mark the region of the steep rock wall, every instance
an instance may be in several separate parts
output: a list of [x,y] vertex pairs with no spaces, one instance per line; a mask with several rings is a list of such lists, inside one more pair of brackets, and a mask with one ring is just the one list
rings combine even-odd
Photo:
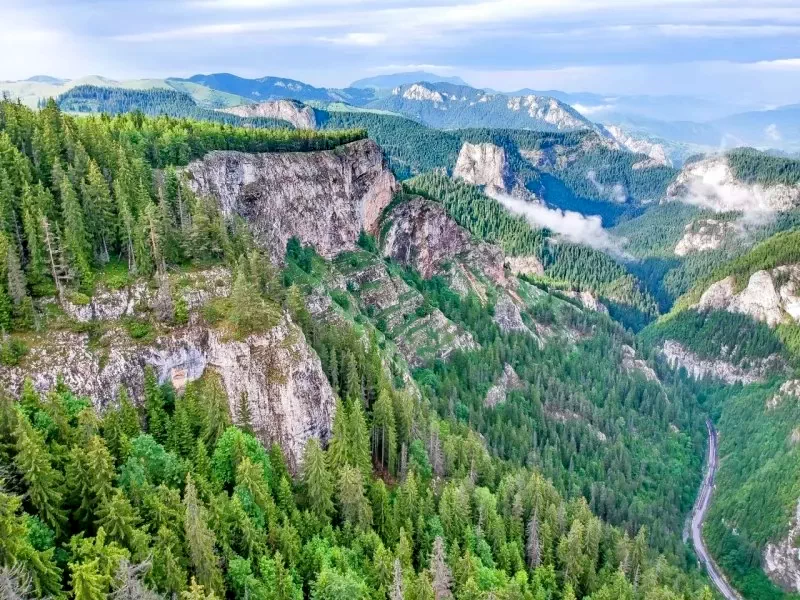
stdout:
[[202,159],[190,163],[185,170],[187,182],[196,194],[216,197],[226,217],[239,215],[247,221],[253,232],[256,242],[269,251],[272,259],[279,262],[283,260],[287,241],[296,236],[303,243],[313,245],[322,256],[330,258],[343,251],[354,249],[361,229],[375,234],[382,210],[388,205],[398,188],[398,183],[386,164],[381,150],[372,140],[359,140],[330,151],[250,154],[230,151],[211,152]]
[[221,109],[222,112],[226,112],[241,117],[260,117],[278,119],[289,122],[298,129],[315,129],[317,124],[315,112],[312,108],[294,100],[276,100],[254,104],[248,104]]
[[242,341],[226,340],[218,331],[202,326],[181,328],[160,336],[148,344],[136,344],[120,329],[112,329],[97,344],[91,344],[88,335],[68,332],[51,332],[37,340],[19,367],[0,367],[0,384],[12,393],[18,393],[25,378],[30,377],[39,391],[44,392],[54,387],[59,375],[76,394],[90,396],[101,409],[114,401],[118,388],[125,387],[137,401],[142,397],[145,366],[153,366],[161,382],[172,381],[177,389],[201,376],[208,368],[219,373],[227,393],[234,422],[241,395],[246,394],[255,434],[265,443],[280,442],[292,467],[299,465],[305,443],[311,436],[326,440],[330,434],[335,405],[333,393],[316,354],[308,345],[302,331],[285,315],[279,325],[262,334],[252,335]]

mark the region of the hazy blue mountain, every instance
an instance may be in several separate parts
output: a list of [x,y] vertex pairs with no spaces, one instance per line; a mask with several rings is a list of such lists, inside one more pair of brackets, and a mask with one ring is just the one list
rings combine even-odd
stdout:
[[343,89],[335,89],[319,88],[306,83],[291,79],[268,76],[254,79],[243,78],[229,73],[206,74],[195,75],[187,79],[175,79],[169,81],[185,81],[202,85],[212,89],[233,94],[256,101],[263,101],[287,98],[303,101],[342,101],[357,105],[362,105],[374,98],[374,93],[368,90],[351,88]]
[[390,95],[370,102],[368,107],[402,114],[432,127],[449,129],[475,127],[547,130],[561,130],[592,129],[594,125],[572,107],[551,97],[533,95],[523,96],[511,96],[491,93],[475,88],[444,83],[417,82],[395,88]]
[[424,71],[412,71],[406,72],[381,75],[360,79],[350,84],[349,88],[362,88],[385,89],[418,82],[439,83],[447,83],[466,86],[468,85],[464,80],[457,76],[443,76]]
[[64,83],[68,80],[55,77],[47,75],[36,75],[26,79],[25,81],[39,83],[43,83],[56,85],[60,85]]
[[714,121],[713,125],[741,143],[749,145],[770,147],[785,150],[796,150],[800,145],[800,104],[779,107],[771,110],[751,111],[733,115]]

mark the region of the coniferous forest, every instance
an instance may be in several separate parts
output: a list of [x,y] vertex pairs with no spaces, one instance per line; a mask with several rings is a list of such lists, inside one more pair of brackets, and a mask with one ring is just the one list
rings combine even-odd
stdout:
[[[38,113],[6,100],[0,104],[0,203],[2,363],[24,361],[29,332],[81,326],[91,341],[98,331],[67,321],[42,299],[55,296],[80,307],[100,288],[122,287],[137,277],[151,281],[167,301],[147,320],[125,322],[130,338],[145,343],[155,329],[180,327],[188,321],[187,309],[168,288],[169,272],[217,264],[233,272],[230,296],[204,306],[200,319],[237,340],[269,330],[287,312],[319,357],[337,404],[330,441],[308,440],[301,465],[290,464],[277,444],[266,448],[255,436],[247,402],[231,404],[213,370],[179,392],[146,369],[142,403],[117,389],[114,402],[98,411],[96,399],[77,395],[62,382],[42,394],[27,380],[18,399],[0,396],[0,586],[17,598],[110,598],[390,600],[504,599],[513,600],[709,599],[713,596],[679,544],[680,514],[688,508],[695,480],[698,419],[682,401],[666,410],[662,388],[641,378],[617,378],[615,363],[601,358],[607,345],[636,342],[608,320],[567,316],[575,330],[603,332],[576,351],[594,365],[586,372],[580,358],[560,350],[543,352],[528,338],[500,334],[487,307],[471,295],[461,300],[440,279],[422,280],[415,272],[387,266],[424,297],[428,312],[435,307],[474,335],[483,350],[461,353],[413,372],[421,393],[385,370],[381,355],[390,342],[361,315],[349,323],[314,320],[304,300],[332,265],[292,239],[283,265],[271,265],[240,222],[224,220],[215,202],[192,195],[175,169],[212,150],[297,151],[328,149],[366,136],[361,129],[316,132],[247,128],[137,113],[115,116],[71,117],[49,102]],[[506,360],[516,360],[520,376],[533,384],[532,399],[548,396],[551,424],[544,425],[541,402],[517,398],[493,412],[476,395]],[[489,208],[481,236],[527,250],[542,247],[543,237],[503,220]],[[559,418],[588,410],[602,437]],[[458,221],[459,197],[439,194]],[[663,435],[670,423],[687,430],[684,436]],[[536,316],[544,322],[554,313],[544,305]],[[617,267],[612,261],[604,278],[613,282]],[[365,238],[364,251],[375,253],[374,243]]]

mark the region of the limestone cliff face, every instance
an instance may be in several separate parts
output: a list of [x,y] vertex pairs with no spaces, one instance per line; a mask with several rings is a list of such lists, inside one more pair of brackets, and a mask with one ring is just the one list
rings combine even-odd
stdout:
[[283,120],[288,122],[298,129],[315,129],[317,125],[316,114],[312,108],[294,100],[277,100],[254,104],[246,104],[220,110],[241,117],[263,117]]
[[786,320],[800,321],[800,265],[783,265],[770,270],[761,270],[752,274],[745,289],[737,293],[735,287],[735,279],[731,276],[715,283],[704,292],[696,306],[700,310],[716,309],[747,314],[756,320],[764,322],[772,327]]
[[503,252],[497,247],[475,239],[449,216],[441,205],[419,197],[415,197],[398,205],[386,216],[388,227],[382,238],[383,255],[413,267],[425,278],[433,276],[447,263],[459,261],[484,273],[488,278],[501,285],[506,283]]
[[800,535],[800,501],[799,501],[787,535],[779,541],[766,545],[763,556],[763,566],[764,570],[771,580],[785,590],[792,592],[800,592],[800,551],[796,541]]
[[660,166],[671,166],[671,162],[663,145],[644,138],[632,136],[619,127],[614,125],[606,125],[605,129],[611,136],[616,141],[624,148],[634,153],[643,154],[649,157],[649,160],[637,162],[633,166],[634,169],[650,168]]
[[460,151],[453,173],[453,177],[474,185],[484,186],[487,193],[510,193],[515,182],[509,167],[505,149],[490,143],[482,143],[476,144],[464,143]]
[[381,213],[398,189],[398,183],[389,169],[378,146],[370,140],[360,140],[330,151],[250,154],[230,151],[213,152],[187,166],[185,170],[188,185],[198,194],[217,198],[225,216],[240,215],[251,226],[256,242],[269,251],[272,260],[283,261],[287,241],[294,236],[306,244],[313,245],[322,256],[331,258],[343,251],[354,249],[361,229],[375,234]]
[[544,275],[544,266],[537,256],[517,256],[515,257],[506,257],[506,265],[512,274],[517,275]]
[[747,384],[765,381],[767,374],[782,366],[782,361],[776,356],[761,360],[753,361],[747,367],[736,365],[722,358],[718,359],[707,359],[699,356],[676,341],[672,340],[666,340],[661,349],[662,353],[673,368],[685,368],[689,376],[695,379],[700,379],[708,377],[718,379],[726,383],[740,383]]
[[503,371],[494,384],[488,391],[484,402],[486,407],[493,407],[505,402],[508,392],[524,388],[524,383],[510,364],[506,363]]
[[20,367],[0,367],[0,384],[13,393],[18,393],[25,378],[30,377],[37,389],[43,392],[54,387],[59,375],[75,393],[92,397],[100,409],[113,402],[118,388],[125,387],[137,401],[142,397],[145,366],[153,366],[161,382],[171,381],[178,391],[188,382],[200,378],[207,369],[212,369],[220,375],[228,396],[235,422],[241,394],[246,394],[255,433],[264,443],[279,442],[293,467],[299,464],[305,443],[311,436],[326,440],[330,434],[335,404],[333,393],[316,354],[308,345],[302,331],[285,315],[280,324],[265,333],[251,336],[242,341],[226,340],[219,332],[204,326],[191,326],[174,330],[159,336],[150,344],[136,344],[120,328],[111,329],[98,343],[90,344],[89,335],[63,331],[47,333],[36,340]]
[[713,219],[701,219],[686,225],[683,236],[676,245],[674,251],[675,255],[682,256],[717,249],[731,236],[737,231],[737,225],[732,222]]
[[731,211],[758,212],[767,213],[781,211],[787,211],[800,206],[800,186],[779,185],[769,186],[744,182],[736,178],[725,156],[715,156],[686,165],[667,191],[667,200],[679,200],[703,206],[720,212]]

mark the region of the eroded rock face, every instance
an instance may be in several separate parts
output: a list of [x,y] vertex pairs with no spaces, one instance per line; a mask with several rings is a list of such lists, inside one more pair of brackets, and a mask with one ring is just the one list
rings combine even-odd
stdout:
[[314,110],[310,107],[289,99],[264,102],[256,104],[248,104],[222,109],[222,111],[242,117],[260,117],[278,119],[289,122],[298,129],[315,129],[317,124]]
[[335,405],[333,393],[316,354],[307,344],[303,333],[286,314],[278,326],[262,334],[252,335],[242,341],[224,339],[221,333],[207,327],[195,326],[178,329],[158,337],[150,344],[136,344],[121,329],[112,329],[97,345],[90,345],[88,335],[68,332],[50,332],[35,343],[19,367],[0,367],[0,382],[10,393],[19,393],[25,377],[30,377],[39,391],[44,392],[54,387],[59,375],[75,393],[91,397],[100,409],[114,402],[118,388],[125,387],[137,401],[142,397],[145,366],[153,366],[161,382],[172,381],[178,388],[202,376],[207,369],[214,369],[221,378],[227,393],[234,422],[241,395],[246,394],[255,434],[265,443],[280,442],[291,465],[298,466],[306,442],[311,436],[326,440],[330,434]]
[[347,144],[331,151],[251,154],[228,151],[211,152],[202,159],[190,163],[185,170],[188,184],[196,194],[216,197],[226,218],[239,214],[248,223],[258,244],[268,250],[273,261],[282,262],[287,242],[293,236],[312,246],[324,257],[331,258],[343,251],[354,249],[361,230],[376,234],[381,213],[398,189],[398,184],[383,158],[381,149],[370,139]]
[[659,382],[658,377],[654,370],[649,366],[645,360],[637,358],[636,357],[635,349],[628,345],[622,345],[622,368],[629,372],[639,372],[649,381]]
[[493,407],[505,402],[508,392],[522,388],[524,384],[516,372],[510,364],[506,363],[503,371],[495,383],[488,391],[484,402],[486,407]]
[[453,173],[453,177],[474,185],[484,186],[487,194],[498,193],[510,194],[514,185],[514,178],[509,168],[505,149],[490,143],[482,143],[476,144],[464,143],[460,151]]
[[700,357],[674,340],[666,340],[662,347],[662,353],[673,368],[685,368],[689,376],[695,379],[701,379],[707,377],[712,377],[727,383],[740,383],[747,384],[765,381],[766,374],[782,366],[780,359],[776,356],[757,361],[751,361],[747,368],[733,364],[723,359],[706,359]]
[[800,379],[791,379],[793,380],[788,380],[781,385],[777,393],[767,401],[766,406],[767,410],[774,410],[783,402],[790,399],[797,401],[800,397]]
[[671,166],[671,162],[664,147],[662,145],[643,138],[637,138],[627,133],[618,126],[610,125],[606,125],[605,129],[622,147],[632,152],[648,156],[649,160],[645,161],[641,161],[633,165],[634,169],[652,168],[658,166]]
[[515,275],[544,275],[544,267],[541,261],[535,256],[516,256],[514,257],[506,257],[505,263],[511,273]]
[[738,180],[734,175],[725,156],[715,156],[686,165],[667,191],[667,199],[683,201],[708,207],[718,212],[735,211],[767,213],[790,210],[800,205],[800,185],[790,186],[781,184],[767,187],[760,184],[752,184]]
[[522,318],[520,309],[509,296],[504,294],[499,297],[495,306],[493,320],[503,332],[523,332],[531,335],[535,335],[524,322]]
[[[79,322],[87,322],[93,320],[114,320],[133,315],[140,309],[152,310],[157,300],[158,290],[143,280],[119,290],[98,289],[87,304],[75,304],[67,299],[61,305],[64,311],[72,318]],[[169,277],[172,294],[180,294],[190,311],[198,308],[212,298],[229,296],[232,276],[229,270],[221,267],[210,268]]]
[[588,309],[598,313],[608,314],[608,309],[591,291],[585,290],[581,291],[571,290],[561,292],[566,296],[580,301],[583,306]]
[[701,219],[686,225],[683,236],[676,245],[674,251],[675,255],[682,256],[716,249],[720,247],[726,239],[736,233],[737,227],[735,223],[728,221],[721,221],[714,219]]
[[771,543],[766,546],[763,556],[763,567],[765,572],[773,582],[785,590],[791,592],[800,592],[800,551],[796,541],[800,535],[800,500],[786,537],[775,543]]
[[387,217],[390,224],[382,239],[383,255],[415,268],[425,279],[435,275],[445,264],[458,260],[473,268],[477,268],[493,281],[501,285],[506,283],[503,252],[497,247],[475,239],[449,216],[441,205],[419,197],[415,197],[396,206]]
[[696,306],[697,310],[707,310],[714,309],[745,314],[772,327],[787,319],[800,320],[800,265],[783,265],[767,271],[761,270],[752,274],[745,289],[737,293],[735,289],[735,279],[731,276],[713,284],[704,292]]
[[507,103],[508,109],[514,111],[526,111],[530,117],[547,123],[560,130],[578,129],[587,128],[587,121],[569,107],[550,97],[533,95],[509,97]]

